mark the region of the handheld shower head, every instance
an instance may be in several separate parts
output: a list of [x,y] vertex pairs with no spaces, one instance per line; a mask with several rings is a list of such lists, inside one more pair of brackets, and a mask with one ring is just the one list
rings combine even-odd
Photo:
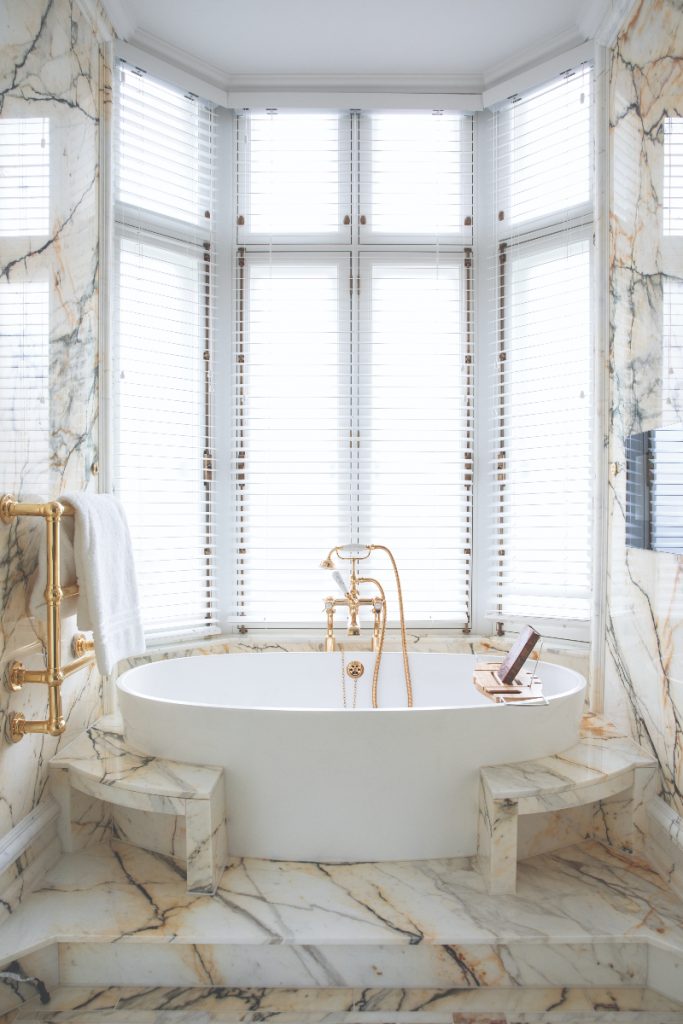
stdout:
[[332,573],[332,578],[339,588],[345,597],[349,590],[349,585],[345,581],[340,572],[337,570]]
[[334,569],[334,562],[333,564],[330,554],[320,563],[320,567],[324,569]]
[[338,557],[345,560],[362,560],[370,556],[372,550],[372,546],[359,544],[347,544],[338,547],[336,550]]

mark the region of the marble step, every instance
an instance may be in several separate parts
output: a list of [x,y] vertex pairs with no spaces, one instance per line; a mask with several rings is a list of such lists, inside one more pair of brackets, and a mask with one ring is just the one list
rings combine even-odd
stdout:
[[643,816],[645,801],[655,779],[656,763],[653,757],[609,723],[594,715],[585,715],[580,740],[575,746],[559,754],[533,760],[482,768],[479,811],[478,862],[490,894],[512,894],[516,891],[517,877],[519,819],[523,816],[549,812],[559,812],[594,804],[598,828],[594,838],[605,838],[610,845],[620,850],[633,850],[636,826]]
[[122,720],[117,716],[107,716],[100,719],[58,753],[50,762],[51,788],[60,806],[60,833],[64,850],[73,851],[79,847],[77,835],[72,829],[72,789],[110,804],[138,811],[184,816],[186,828],[187,887],[189,892],[214,894],[227,861],[227,841],[223,770],[215,767],[190,765],[162,759],[134,751],[124,739]]
[[261,1024],[265,1020],[278,1024],[682,1024],[683,1011],[645,1010],[606,1010],[518,1012],[514,1011],[459,1011],[451,1014],[432,1011],[398,1012],[348,1012],[306,1013],[302,1011],[269,1012],[255,1011],[240,1015],[235,1013],[217,1014],[196,1009],[180,1010],[137,1010],[132,1008],[109,1010],[93,1010],[52,1012],[24,1010],[13,1019],[18,1024],[180,1024]]
[[632,740],[619,732],[608,723],[594,716],[586,715],[583,720],[581,738],[575,746],[559,754],[534,760],[481,768],[482,780],[492,799],[499,801],[508,800],[517,803],[520,814],[566,809],[609,797],[628,788],[632,784],[634,771],[642,768],[649,774],[656,766],[656,760]]
[[164,810],[157,805],[169,800],[174,813],[178,813],[175,802],[189,799],[210,800],[215,789],[222,779],[222,768],[191,765],[165,760],[133,750],[124,739],[122,721],[116,714],[101,718],[61,750],[50,762],[51,769],[66,770],[74,782],[79,781],[89,794],[105,800],[115,801],[118,794],[130,794],[131,806],[145,810]]
[[683,1009],[675,1002],[648,989],[630,987],[596,989],[529,988],[524,990],[392,989],[269,989],[213,987],[193,988],[111,986],[106,988],[63,986],[51,992],[48,1006],[34,1000],[17,1012],[16,1024],[152,1024],[251,1024],[272,1019],[278,1024],[413,1024],[486,1024],[492,1021],[523,1024],[567,1024],[571,1022],[606,1021],[621,1022],[640,1021],[644,1024],[672,1024],[683,1020]]

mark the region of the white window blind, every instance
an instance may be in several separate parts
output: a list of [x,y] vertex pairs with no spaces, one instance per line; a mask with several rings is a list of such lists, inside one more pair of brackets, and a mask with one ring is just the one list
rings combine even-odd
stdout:
[[43,236],[48,234],[50,222],[50,153],[49,118],[4,118],[0,120],[0,236]]
[[663,191],[663,235],[679,236],[683,235],[683,117],[664,118],[664,158]]
[[361,239],[366,242],[389,240],[444,242],[470,238],[473,182],[472,173],[472,119],[451,112],[436,111],[432,112],[369,112],[360,119],[359,196]]
[[[661,263],[661,317],[657,317],[661,324],[662,343],[661,394],[661,410],[663,423],[681,422],[683,416],[683,118],[674,117],[664,119],[662,231],[660,259]],[[652,325],[653,332],[659,330],[659,324],[655,321]]]
[[589,620],[591,591],[592,390],[591,265],[592,255],[592,70],[584,66],[541,89],[511,101],[496,116],[496,224],[495,291],[497,295],[495,406],[497,410],[492,470],[497,484],[493,523],[496,599],[492,614],[503,626],[523,620],[549,620],[578,627]]
[[[242,114],[236,127],[239,151],[233,452],[238,589],[232,614],[239,624],[307,625],[321,622],[322,599],[334,586],[318,565],[331,546],[354,541],[387,544],[393,549],[404,577],[407,615],[413,623],[469,625],[469,567],[471,543],[472,118],[428,112],[400,114],[266,112]],[[392,595],[393,579],[376,558],[371,567]]]
[[213,488],[212,362],[215,280],[213,229],[215,129],[212,107],[120,62],[117,66],[114,140],[115,260],[114,331],[114,489],[125,506],[132,535],[145,629],[150,637],[212,632],[215,628],[215,534]]
[[350,119],[332,112],[270,112],[252,112],[240,118],[237,143],[238,161],[238,219],[240,240],[253,242],[273,240],[301,242],[305,236],[315,243],[330,241],[348,241],[350,233]]
[[50,434],[49,371],[49,284],[46,274],[44,280],[0,282],[0,462],[5,488],[33,497],[49,493],[49,440]]

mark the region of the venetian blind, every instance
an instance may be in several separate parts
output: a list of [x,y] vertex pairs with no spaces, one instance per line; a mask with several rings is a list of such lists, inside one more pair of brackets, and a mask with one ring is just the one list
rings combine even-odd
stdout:
[[216,628],[214,605],[215,550],[213,489],[212,368],[215,278],[213,233],[215,128],[212,108],[197,98],[166,85],[122,61],[117,64],[114,145],[115,250],[113,404],[114,436],[114,490],[125,505],[132,536],[145,630],[150,637],[210,632]]
[[505,625],[528,619],[578,624],[589,620],[591,583],[592,433],[592,346],[591,301],[593,144],[592,139],[592,69],[584,65],[542,88],[512,99],[495,115],[496,198],[494,288],[497,297],[495,406],[497,410],[493,462],[497,491],[493,524],[496,594],[494,617]]
[[50,228],[50,126],[48,117],[4,118],[0,121],[0,236],[2,240],[3,262],[8,268],[5,280],[0,281],[0,462],[6,490],[19,491],[21,496],[42,499],[50,491],[49,457],[50,417],[49,382],[50,290],[47,270],[27,269],[24,257],[33,238],[36,249],[43,244]]
[[[318,565],[331,547],[349,542],[388,544],[395,553],[402,574],[407,615],[413,623],[467,625],[469,621],[469,571],[471,518],[472,118],[446,113],[247,112],[238,119],[238,197],[233,460],[238,591],[233,615],[239,623],[286,625],[321,623],[322,600],[335,586]],[[378,554],[368,566],[388,591],[390,612],[397,608],[392,579]]]

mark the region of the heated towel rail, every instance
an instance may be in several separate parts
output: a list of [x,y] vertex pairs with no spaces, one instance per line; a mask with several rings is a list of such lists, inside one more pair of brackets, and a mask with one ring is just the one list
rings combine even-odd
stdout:
[[47,580],[45,595],[47,609],[46,668],[39,670],[29,670],[17,660],[8,667],[7,686],[13,692],[20,691],[25,683],[41,683],[48,686],[48,717],[44,720],[28,720],[19,712],[12,713],[7,719],[7,734],[10,740],[16,743],[29,733],[42,733],[57,737],[64,732],[65,722],[62,712],[61,685],[65,678],[93,661],[94,642],[79,635],[74,638],[73,652],[79,657],[63,667],[61,663],[61,599],[78,594],[78,585],[72,585],[62,588],[60,580],[60,529],[62,518],[74,515],[73,507],[57,500],[44,503],[21,503],[9,494],[0,498],[0,520],[7,525],[20,515],[45,519],[47,534]]

